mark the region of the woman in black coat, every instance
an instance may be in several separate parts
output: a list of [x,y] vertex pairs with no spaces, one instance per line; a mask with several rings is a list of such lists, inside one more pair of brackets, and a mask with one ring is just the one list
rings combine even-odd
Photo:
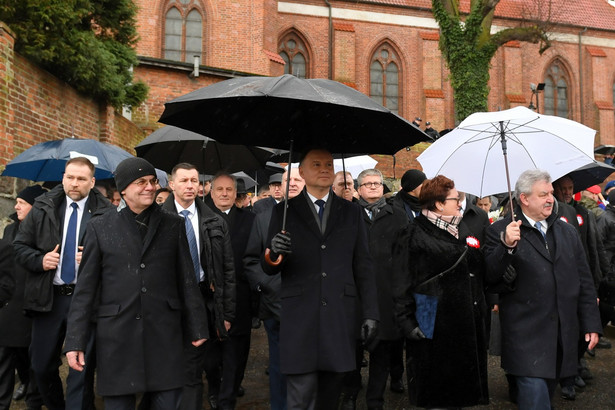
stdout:
[[482,289],[483,261],[479,241],[473,236],[459,237],[458,225],[461,219],[458,201],[459,195],[451,180],[443,176],[438,176],[424,183],[420,196],[423,212],[401,233],[394,252],[395,264],[395,311],[398,322],[407,340],[407,371],[409,396],[412,404],[425,408],[440,407],[463,407],[488,403],[487,372],[487,351],[484,322],[486,310]]

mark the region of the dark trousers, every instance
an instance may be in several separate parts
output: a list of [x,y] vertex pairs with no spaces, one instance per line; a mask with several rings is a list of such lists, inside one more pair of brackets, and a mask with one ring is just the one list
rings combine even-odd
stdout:
[[404,349],[405,338],[400,338],[399,340],[391,341],[390,344],[390,372],[391,380],[402,380],[403,377],[404,367],[403,353]]
[[[148,398],[148,410],[175,410],[179,409],[182,392],[181,388],[163,391],[147,392],[143,395]],[[134,410],[136,406],[136,394],[131,395],[109,396],[104,396],[104,404],[105,410]]]
[[218,395],[218,405],[220,409],[234,409],[236,404],[238,388],[243,380],[245,370],[247,363],[250,348],[251,334],[250,333],[243,335],[231,335],[227,340],[222,343],[222,378]]
[[355,401],[362,386],[361,368],[361,364],[363,360],[363,356],[364,352],[363,347],[361,340],[356,340],[355,353],[355,369],[344,374],[342,391],[343,391],[345,399],[351,400]]
[[49,410],[78,409],[94,409],[94,392],[93,387],[95,363],[94,340],[94,332],[92,331],[86,347],[85,355],[86,367],[81,373],[70,368],[66,382],[67,386],[66,403],[65,403],[62,384],[59,374],[59,367],[61,363],[61,353],[66,331],[66,320],[71,301],[71,296],[66,296],[56,293],[51,311],[36,314],[33,319],[32,326],[32,338],[30,348],[30,358],[33,372],[43,401]]
[[339,373],[319,371],[303,374],[290,374],[286,375],[287,381],[287,405],[289,410],[336,410],[341,392],[345,373]]
[[35,383],[30,383],[31,377],[31,372],[29,364],[28,347],[0,347],[0,410],[8,410],[11,404],[15,381],[15,370],[18,369],[18,364],[25,364],[25,369],[17,370],[22,384],[27,385],[27,388],[25,400],[28,408],[40,408],[43,403]]
[[366,393],[366,403],[368,408],[383,407],[384,403],[384,393],[386,389],[387,380],[390,373],[392,381],[401,379],[403,373],[396,373],[397,379],[393,378],[393,367],[392,362],[398,358],[394,356],[397,353],[395,349],[398,345],[403,347],[403,338],[400,344],[400,340],[390,341],[380,341],[375,348],[370,354],[369,365],[369,375]]
[[279,337],[280,327],[280,322],[274,318],[264,320],[264,326],[268,336],[269,356],[269,374],[270,402],[271,410],[287,410],[286,398],[287,394],[286,380],[286,376],[280,373],[280,367]]
[[551,401],[557,382],[555,379],[548,379],[529,377],[524,377],[518,376],[515,378],[518,391],[517,402],[519,410],[551,410]]

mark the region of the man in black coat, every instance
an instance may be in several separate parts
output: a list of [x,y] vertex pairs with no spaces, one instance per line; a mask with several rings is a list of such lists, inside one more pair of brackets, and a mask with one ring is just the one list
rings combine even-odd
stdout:
[[30,211],[36,198],[46,192],[40,185],[32,185],[19,192],[16,199],[15,214],[10,217],[16,221],[5,228],[3,237],[0,243],[0,281],[5,284],[5,279],[10,278],[8,282],[13,284],[12,289],[9,295],[0,297],[0,329],[4,329],[0,334],[0,409],[8,409],[13,395],[16,369],[22,384],[26,390],[25,396],[26,404],[29,409],[41,408],[42,402],[34,378],[30,376],[30,359],[28,353],[31,337],[31,319],[23,314],[24,289],[25,285],[26,273],[23,268],[14,262],[13,241],[21,223]]
[[[255,219],[244,258],[244,262],[247,278],[252,288],[260,293],[261,297],[259,316],[263,321],[268,338],[269,352],[269,370],[270,404],[272,410],[283,410],[287,408],[286,401],[286,379],[280,371],[280,353],[279,349],[280,335],[281,285],[281,277],[279,273],[271,276],[264,273],[261,267],[261,257],[267,246],[267,237],[272,212],[271,208],[269,211],[258,214]],[[304,179],[300,177],[298,168],[291,168],[289,179],[287,171],[283,174],[281,187],[283,192],[286,193],[286,185],[289,184],[289,199],[295,197],[301,193],[305,185]]]
[[[228,338],[228,332],[235,317],[235,276],[233,255],[228,227],[221,216],[216,214],[200,200],[196,200],[199,186],[199,175],[195,166],[187,163],[180,163],[173,168],[169,185],[173,192],[163,205],[163,209],[181,215],[190,225],[187,230],[191,228],[195,246],[190,249],[193,258],[199,286],[207,312],[210,339],[201,346],[195,347],[186,343],[185,353],[186,383],[183,389],[181,409],[192,410],[202,410],[203,383],[202,374],[204,368],[209,381],[220,377],[218,366],[207,366],[214,361],[205,359],[216,352],[215,344]],[[189,244],[192,238],[188,233]]]
[[253,212],[257,214],[263,212],[269,213],[272,208],[283,199],[285,192],[282,187],[282,173],[277,173],[270,176],[268,183],[269,187],[270,196],[262,199],[256,202],[253,207]]
[[[33,318],[30,351],[31,363],[39,389],[45,404],[51,410],[70,408],[88,409],[94,407],[93,383],[95,362],[93,357],[88,359],[91,364],[85,372],[76,372],[70,369],[66,383],[66,404],[64,399],[63,388],[58,369],[58,365],[65,334],[67,316],[75,286],[78,280],[77,270],[81,256],[81,247],[86,227],[93,218],[112,209],[111,203],[95,189],[94,166],[87,158],[79,157],[67,161],[62,183],[44,195],[37,198],[31,211],[21,224],[14,242],[15,260],[27,270],[24,298],[24,308]],[[94,352],[93,335],[88,341],[88,355]]]
[[[267,241],[272,252],[271,259],[265,255],[262,265],[265,272],[271,274],[282,273],[282,299],[280,339],[281,370],[287,377],[287,408],[306,408],[335,409],[338,401],[344,373],[355,369],[356,316],[362,313],[364,318],[362,328],[363,339],[368,345],[374,339],[379,318],[373,264],[368,249],[366,228],[362,218],[363,209],[356,204],[338,197],[330,190],[334,178],[333,157],[327,150],[310,149],[300,162],[299,170],[306,183],[304,191],[296,197],[289,200],[285,232],[281,232],[284,205],[278,204],[273,211]],[[356,297],[361,297],[362,312],[357,311]],[[282,255],[282,262],[273,266],[267,260],[277,260]]]
[[[502,366],[505,371],[516,378],[519,408],[550,408],[551,400],[558,378],[577,374],[577,343],[579,334],[583,334],[591,349],[595,346],[602,328],[598,311],[596,293],[587,261],[578,235],[573,227],[559,219],[553,211],[553,190],[548,173],[538,170],[529,170],[520,175],[515,188],[515,197],[519,205],[515,212],[516,220],[512,223],[510,215],[488,227],[484,251],[487,270],[487,282],[493,284],[503,282],[509,285],[510,292],[500,294],[499,308],[502,331]],[[515,271],[506,270],[511,264]]]
[[421,211],[419,200],[420,191],[423,183],[426,179],[425,175],[422,171],[415,169],[410,169],[405,172],[401,179],[401,188],[391,201],[392,205],[404,211],[411,222]]
[[369,169],[361,172],[358,176],[358,192],[360,196],[359,203],[364,209],[363,219],[368,229],[369,245],[369,251],[374,261],[378,294],[378,303],[380,315],[380,321],[378,329],[377,345],[371,350],[369,364],[369,378],[366,393],[366,402],[368,409],[382,409],[384,405],[384,394],[389,373],[391,370],[391,386],[396,384],[403,389],[403,366],[395,375],[392,370],[396,364],[395,352],[403,352],[404,340],[395,319],[392,282],[394,277],[392,258],[393,243],[399,231],[405,228],[409,222],[407,217],[403,211],[387,203],[383,191],[383,177],[381,172],[375,169]]
[[236,308],[233,322],[229,332],[228,340],[221,343],[222,379],[218,389],[210,384],[210,394],[217,391],[219,409],[234,409],[249,355],[252,324],[252,294],[249,283],[244,272],[243,259],[255,216],[254,213],[234,206],[237,193],[237,179],[226,173],[219,173],[213,177],[209,205],[213,211],[225,220],[229,228],[235,271],[236,295]]
[[115,173],[116,185],[126,206],[103,215],[90,223],[86,235],[80,275],[69,313],[64,351],[71,369],[80,372],[89,365],[86,356],[88,335],[95,330],[97,349],[97,393],[105,397],[105,409],[134,409],[137,393],[148,393],[153,409],[178,409],[184,382],[184,340],[190,340],[195,347],[202,345],[208,337],[207,318],[202,298],[199,292],[189,250],[184,219],[163,209],[153,202],[157,182],[155,168],[143,158],[129,158],[118,164]]

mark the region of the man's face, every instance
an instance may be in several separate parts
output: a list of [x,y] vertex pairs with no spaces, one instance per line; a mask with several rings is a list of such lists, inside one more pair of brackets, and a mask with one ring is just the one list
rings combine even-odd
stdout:
[[156,196],[155,200],[157,204],[162,205],[166,200],[170,194],[170,193],[166,191],[162,191]]
[[211,189],[211,181],[206,181],[203,183],[202,190],[202,194],[200,190],[199,194],[201,196],[205,196],[209,194]]
[[134,212],[138,214],[150,206],[154,201],[157,180],[155,176],[150,175],[139,178],[128,185],[122,193],[122,195],[127,206]]
[[293,198],[299,194],[303,189],[305,185],[304,179],[300,176],[298,168],[292,168],[291,171],[290,181],[288,181],[288,171],[284,172],[282,180],[282,189],[285,195],[287,181],[289,183],[289,199]]
[[558,200],[568,204],[572,201],[574,192],[574,188],[573,181],[567,177],[562,177],[554,186],[554,195]]
[[486,212],[490,212],[491,206],[491,201],[490,197],[483,197],[485,198],[481,198],[477,199],[476,204],[476,206],[482,209]]
[[553,188],[552,184],[545,181],[537,181],[532,187],[532,192],[528,195],[522,193],[520,196],[522,211],[535,221],[540,221],[545,219],[551,215],[553,208],[554,199],[553,194]]
[[334,177],[334,168],[332,155],[328,151],[320,150],[313,150],[308,153],[299,167],[300,176],[304,179],[307,186],[322,189],[328,189],[332,185]]
[[170,188],[173,190],[175,199],[184,207],[190,206],[194,201],[197,195],[199,187],[199,180],[198,171],[195,169],[177,169],[173,177],[169,183]]
[[16,203],[14,207],[15,210],[19,221],[23,221],[33,206],[26,201],[21,198],[17,198]]
[[117,207],[118,206],[119,206],[121,200],[121,196],[119,192],[116,189],[113,193],[112,204]]
[[342,196],[345,190],[350,192],[351,195],[354,190],[354,183],[353,179],[351,175],[347,173],[345,180],[343,172],[336,174],[332,185],[332,189],[337,196]]
[[91,171],[87,165],[76,163],[71,163],[66,167],[62,182],[65,193],[69,197],[74,201],[78,201],[88,196],[90,191],[94,186],[95,180]]
[[236,196],[237,196],[236,191],[235,182],[229,177],[225,176],[221,176],[216,179],[212,185],[211,194],[212,199],[216,207],[221,211],[225,211],[231,208],[235,202]]
[[382,181],[380,177],[376,175],[368,175],[363,178],[358,190],[359,196],[369,203],[377,202],[383,195],[383,188]]
[[271,183],[270,185],[269,183],[269,188],[270,196],[272,196],[275,200],[279,201],[283,199],[284,193],[281,183]]

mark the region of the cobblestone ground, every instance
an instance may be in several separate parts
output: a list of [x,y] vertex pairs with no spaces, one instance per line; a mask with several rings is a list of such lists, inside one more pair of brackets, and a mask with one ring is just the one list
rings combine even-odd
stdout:
[[[615,379],[615,348],[611,349],[597,349],[595,358],[588,357],[588,364],[594,377],[583,390],[577,389],[577,398],[574,402],[561,399],[559,387],[554,401],[554,407],[559,410],[587,409],[598,410],[615,409],[615,387],[613,383]],[[257,410],[269,408],[268,378],[265,372],[267,365],[267,341],[264,329],[253,330],[251,353],[243,384],[247,394],[238,400],[237,410]],[[503,371],[499,368],[499,357],[489,357],[489,385],[491,400],[491,405],[476,407],[482,409],[506,410],[517,408],[508,399],[507,386]],[[407,395],[392,393],[387,389],[385,400],[385,409],[416,409],[409,405]],[[358,409],[366,409],[363,389],[356,404]],[[606,330],[606,335],[611,341],[615,341],[615,328],[609,326]],[[24,401],[20,401],[11,405],[10,410],[26,409]],[[363,384],[367,384],[367,369],[362,369]],[[99,397],[96,405],[99,410],[104,408],[102,401]],[[65,364],[61,369],[64,375],[66,371]]]

